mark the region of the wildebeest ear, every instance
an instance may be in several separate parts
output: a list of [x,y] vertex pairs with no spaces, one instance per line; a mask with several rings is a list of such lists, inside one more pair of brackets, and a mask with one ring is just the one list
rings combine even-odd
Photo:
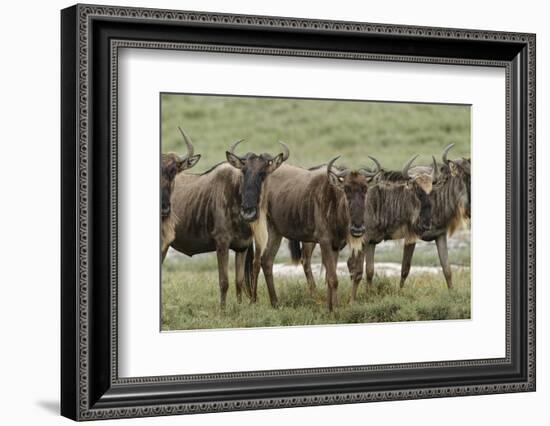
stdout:
[[451,174],[451,175],[456,176],[457,172],[458,174],[459,166],[452,160],[448,160],[448,164]]
[[226,151],[226,156],[227,160],[232,166],[236,168],[241,169],[244,167],[244,162],[241,158],[234,154],[228,151]]
[[337,175],[331,171],[332,172],[328,172],[328,174],[329,182],[333,185],[337,187],[342,188],[343,186],[344,178],[340,176]]
[[201,154],[197,154],[190,157],[186,158],[180,163],[180,167],[179,171],[182,171],[186,169],[189,169],[195,166],[200,159],[201,158]]
[[273,163],[270,164],[270,167],[271,171],[275,171],[284,161],[284,155],[283,153],[279,153],[273,160],[269,160]]

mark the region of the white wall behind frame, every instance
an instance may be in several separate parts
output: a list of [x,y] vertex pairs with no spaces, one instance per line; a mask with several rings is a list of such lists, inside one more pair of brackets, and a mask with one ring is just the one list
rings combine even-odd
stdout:
[[[0,177],[3,200],[1,215],[0,322],[3,346],[0,356],[2,423],[12,425],[68,425],[73,423],[58,415],[59,393],[59,48],[59,9],[73,4],[68,0],[37,1],[29,0],[24,2],[4,2],[2,9],[4,19],[0,31],[3,41],[0,86],[0,105],[4,118],[0,127]],[[550,75],[550,32],[546,2],[535,0],[514,1],[506,0],[443,2],[434,0],[366,2],[352,0],[326,1],[267,0],[263,1],[235,0],[100,0],[102,4],[259,14],[465,28],[537,32],[537,111],[538,202],[537,249],[539,262],[537,298],[538,303],[537,330],[537,393],[515,394],[362,404],[189,416],[103,421],[100,425],[190,425],[195,426],[234,425],[245,426],[293,424],[312,424],[319,426],[349,423],[419,426],[457,426],[474,425],[483,420],[503,426],[547,424],[550,389],[549,347],[550,337],[549,291],[550,269],[545,266],[550,258],[550,224],[545,218],[550,217],[548,190],[550,183],[550,168],[546,166],[550,153],[550,126],[546,117],[550,116],[550,88],[546,76]]]
[[[119,192],[129,195],[119,205],[119,223],[125,224],[119,234],[119,371],[120,376],[141,376],[333,366],[503,357],[505,348],[504,230],[505,226],[505,97],[504,70],[500,68],[333,60],[295,57],[277,57],[163,50],[121,49],[119,59],[119,170],[121,177]],[[444,321],[257,329],[217,330],[171,333],[159,333],[160,303],[158,265],[158,206],[159,92],[227,94],[375,100],[382,101],[427,102],[471,104],[472,118],[473,198],[472,319],[467,321]],[[221,358],[215,348],[230,348]],[[488,259],[481,255],[490,251],[495,255]],[[502,176],[496,182],[491,176]],[[490,168],[491,175],[483,174]]]

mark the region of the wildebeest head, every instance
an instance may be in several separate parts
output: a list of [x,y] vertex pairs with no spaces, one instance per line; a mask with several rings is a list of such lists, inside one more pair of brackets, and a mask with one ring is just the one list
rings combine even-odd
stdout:
[[410,167],[417,156],[413,156],[405,166],[403,171],[413,183],[413,187],[415,191],[416,198],[420,201],[420,209],[419,218],[417,224],[418,230],[422,232],[426,231],[432,227],[432,203],[429,195],[432,191],[433,185],[438,179],[438,167],[434,157],[432,156],[433,161],[432,166],[418,166],[414,168]]
[[404,165],[402,173],[405,177],[411,180],[422,190],[427,194],[431,194],[433,183],[437,181],[438,171],[437,165],[434,157],[432,157],[433,162],[432,166],[421,166],[411,167],[413,163],[419,155],[415,155]]
[[368,186],[368,182],[374,175],[374,173],[364,169],[355,170],[345,169],[336,170],[333,166],[334,162],[340,157],[336,157],[328,163],[327,168],[328,179],[331,185],[343,191],[348,209],[350,222],[350,233],[353,238],[359,238],[363,236],[366,230],[364,220],[365,203]]
[[275,156],[266,153],[258,154],[250,152],[243,156],[239,156],[234,153],[235,148],[243,140],[239,140],[233,144],[226,153],[228,163],[242,172],[243,177],[241,185],[241,192],[242,196],[240,213],[242,218],[248,222],[253,222],[258,219],[262,190],[266,177],[273,172],[285,161],[289,158],[289,150],[285,143],[279,142],[282,146],[283,152]]
[[465,205],[465,214],[468,219],[471,217],[471,158],[461,158],[454,160],[450,160],[447,158],[450,150],[455,144],[450,144],[443,150],[442,159],[444,165],[442,169],[445,173],[453,177],[458,178],[463,182],[467,190],[467,199]]
[[177,174],[182,171],[190,168],[197,164],[201,156],[200,154],[194,155],[194,149],[191,140],[184,130],[179,127],[178,128],[182,135],[187,148],[187,155],[183,156],[173,153],[162,154],[161,163],[161,214],[163,219],[169,216],[171,211],[171,202],[170,200],[174,185],[174,181]]
[[373,183],[387,182],[404,183],[415,192],[416,197],[420,202],[420,213],[418,222],[418,226],[421,231],[425,231],[431,227],[432,218],[430,194],[433,186],[437,179],[438,173],[437,165],[434,158],[432,166],[412,166],[418,155],[413,155],[404,165],[401,171],[388,171],[384,170],[376,158],[369,156],[377,167],[376,175],[373,179]]

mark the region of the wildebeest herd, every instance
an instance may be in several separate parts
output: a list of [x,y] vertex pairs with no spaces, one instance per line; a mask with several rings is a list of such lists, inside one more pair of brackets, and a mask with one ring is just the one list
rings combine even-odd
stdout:
[[431,164],[413,166],[416,156],[407,161],[401,171],[385,170],[375,156],[367,155],[375,166],[352,169],[336,165],[337,157],[324,164],[307,169],[288,164],[290,149],[280,141],[281,151],[278,155],[249,153],[240,156],[234,152],[242,140],[233,143],[226,152],[226,160],[199,174],[184,172],[199,162],[200,155],[195,155],[192,141],[183,129],[179,128],[187,148],[187,154],[183,156],[171,153],[161,155],[161,257],[163,261],[169,247],[190,256],[213,251],[217,254],[221,307],[225,306],[229,283],[228,272],[229,250],[235,251],[235,276],[237,300],[241,303],[243,288],[253,304],[257,299],[257,285],[260,269],[264,274],[271,305],[275,308],[278,304],[273,274],[273,264],[283,237],[288,239],[292,260],[302,263],[310,291],[316,287],[310,263],[316,244],[320,246],[322,263],[325,269],[328,309],[332,310],[338,304],[337,291],[338,287],[337,266],[339,252],[348,244],[351,254],[347,262],[353,286],[350,301],[354,302],[365,268],[367,284],[371,286],[374,274],[375,245],[385,240],[404,240],[400,286],[403,286],[409,273],[416,242],[420,240],[436,242],[439,258],[448,288],[453,286],[446,239],[466,220],[470,219],[471,158],[448,159],[453,144],[444,148],[439,164],[433,155]]

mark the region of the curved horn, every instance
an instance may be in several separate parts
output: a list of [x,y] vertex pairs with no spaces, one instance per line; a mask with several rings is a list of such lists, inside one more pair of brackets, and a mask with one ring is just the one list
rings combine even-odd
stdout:
[[382,169],[381,165],[378,160],[374,157],[370,155],[367,156],[374,162],[377,167],[377,170],[373,173],[377,173],[381,171]]
[[289,157],[289,149],[287,145],[281,141],[279,141],[279,144],[281,144],[283,148],[283,162],[287,160]]
[[447,165],[449,160],[447,158],[448,153],[454,145],[454,143],[453,143],[449,145],[443,150],[442,157],[442,159],[443,163]]
[[233,153],[238,144],[240,144],[245,139],[241,139],[234,142],[229,149],[229,152],[234,155],[237,155]]
[[404,166],[402,172],[403,176],[405,177],[409,177],[408,172],[411,166],[414,161],[418,156],[418,154],[411,157],[411,158]]
[[432,175],[432,179],[434,182],[437,181],[437,180],[439,176],[439,170],[437,166],[437,162],[436,161],[435,156],[432,156],[433,164]]
[[358,172],[364,176],[369,177],[369,178],[372,177],[376,176],[378,172],[375,171],[375,172],[370,171],[367,167],[363,167],[358,170]]
[[368,177],[372,177],[378,174],[382,169],[381,165],[377,159],[372,156],[368,155],[368,156],[375,164],[377,168],[375,171],[370,171],[367,167],[360,169],[360,173]]
[[[332,166],[334,162],[340,158],[340,156],[337,156],[330,161],[327,166],[327,174],[330,174],[332,171]],[[334,173],[337,174],[338,176],[338,173]]]
[[178,128],[180,132],[181,133],[187,147],[187,156],[183,158],[189,158],[193,156],[194,152],[194,148],[191,139],[185,132],[182,128],[178,126]]

